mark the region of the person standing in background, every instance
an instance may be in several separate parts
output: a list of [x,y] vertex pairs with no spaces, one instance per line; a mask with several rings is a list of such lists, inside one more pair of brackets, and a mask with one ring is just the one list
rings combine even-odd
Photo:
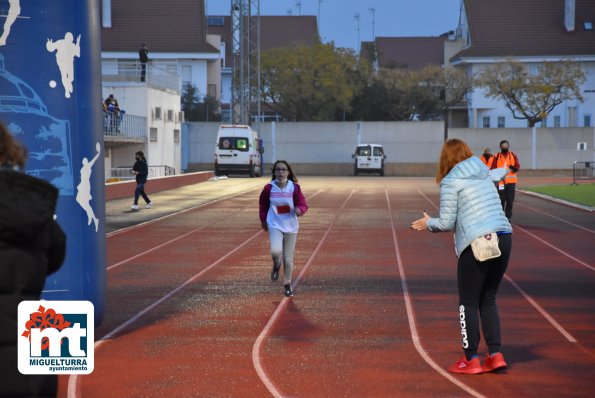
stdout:
[[491,153],[491,152],[490,148],[487,147],[483,149],[483,153],[480,158],[484,164],[489,168],[487,169],[491,169],[492,164],[493,160],[493,156]]
[[509,221],[511,221],[513,209],[513,203],[515,198],[515,194],[517,182],[517,173],[521,167],[517,157],[513,152],[509,150],[509,142],[503,139],[500,143],[500,152],[494,155],[492,162],[491,169],[502,168],[508,169],[509,171],[504,180],[499,183],[498,190],[502,206]]
[[139,50],[139,58],[141,65],[141,82],[145,82],[146,74],[146,66],[149,61],[148,52],[148,50],[145,43],[142,43],[141,47]]
[[132,210],[139,210],[138,204],[139,196],[142,196],[146,203],[145,208],[150,209],[152,206],[152,202],[144,191],[144,187],[147,181],[148,177],[148,167],[146,159],[142,151],[135,152],[135,163],[131,171],[136,177],[137,186],[135,190],[134,203],[131,207]]
[[51,183],[24,173],[26,150],[14,139],[5,126],[0,123],[0,359],[0,373],[4,381],[0,385],[0,397],[56,397],[59,380],[56,375],[23,375],[18,370],[18,346],[19,326],[17,322],[17,309],[20,302],[26,300],[39,301],[47,276],[57,271],[64,261],[66,250],[66,236],[54,218],[59,191]]

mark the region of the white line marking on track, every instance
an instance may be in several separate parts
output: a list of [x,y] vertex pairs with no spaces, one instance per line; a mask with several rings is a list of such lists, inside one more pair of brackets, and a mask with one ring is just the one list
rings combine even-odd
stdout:
[[[289,302],[290,298],[284,297],[262,331],[257,338],[253,346],[252,353],[253,364],[259,377],[268,390],[275,398],[279,398],[283,397],[282,393],[278,389],[268,375],[262,364],[260,357],[261,346],[263,342],[269,335],[276,322],[283,313]],[[295,288],[313,261],[326,239],[337,220],[341,212],[355,191],[354,188],[339,209],[335,217],[325,232],[314,251],[306,263],[296,279],[292,284],[292,288]]]
[[161,248],[177,241],[207,227],[207,225],[203,225],[175,238],[161,244],[150,249],[133,256],[107,267],[107,272],[121,265],[150,253]]
[[410,332],[413,342],[415,348],[422,358],[437,372],[451,382],[469,394],[477,398],[486,397],[460,381],[443,369],[431,358],[422,345],[420,337],[417,331],[416,323],[410,296],[408,290],[407,282],[398,242],[395,223],[387,189],[385,191],[386,198],[390,215],[393,241],[398,269],[400,275],[409,326]]
[[570,225],[588,232],[593,233],[595,234],[595,230],[590,229],[576,224],[543,211],[522,203],[518,202],[516,204],[526,208],[538,213],[543,214],[552,218],[560,221]]
[[513,227],[519,229],[525,233],[549,247],[580,264],[588,268],[593,271],[595,271],[595,267],[593,267],[562,250],[539,237],[525,229],[515,224]]
[[260,188],[252,188],[238,193],[226,196],[219,198],[179,211],[173,213],[169,213],[166,215],[137,224],[117,230],[111,232],[106,234],[106,238],[110,238],[116,235],[123,233],[157,222],[173,217],[178,215],[183,214],[202,207],[224,200],[228,199],[245,194],[249,192],[256,190]]
[[[540,314],[570,342],[577,342],[577,340],[569,333],[544,309],[529,295],[509,276],[506,273],[504,276],[521,294]],[[438,209],[434,202],[425,195],[420,191],[418,191],[434,208]],[[539,240],[541,239],[526,231],[520,227],[514,225],[514,228],[518,228]],[[546,243],[548,242],[542,241],[547,245],[553,248],[556,248]]]
[[569,333],[552,317],[536,302],[511,278],[505,274],[504,276],[521,294],[531,305],[555,327],[569,342],[575,343],[578,341]]
[[[135,322],[143,316],[173,296],[181,290],[195,281],[207,272],[235,253],[260,235],[264,231],[260,230],[254,234],[249,238],[229,252],[187,280],[164,296],[154,302],[115,329],[108,333],[95,343],[94,347],[96,351],[102,345]],[[68,387],[68,398],[72,398],[77,397],[76,392],[77,388],[76,387],[78,375],[72,375],[69,380]]]

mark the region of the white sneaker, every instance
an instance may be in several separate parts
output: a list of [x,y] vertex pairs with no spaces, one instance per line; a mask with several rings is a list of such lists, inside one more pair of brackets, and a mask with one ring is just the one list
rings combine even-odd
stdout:
[[131,208],[133,210],[138,210],[139,209],[138,205],[132,205]]
[[145,207],[147,209],[153,208],[152,207],[152,202],[150,202],[146,204]]

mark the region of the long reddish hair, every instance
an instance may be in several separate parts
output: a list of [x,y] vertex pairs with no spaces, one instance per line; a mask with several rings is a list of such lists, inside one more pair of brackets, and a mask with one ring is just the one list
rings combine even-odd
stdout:
[[437,170],[436,182],[439,184],[446,175],[460,162],[473,156],[473,153],[467,144],[461,140],[456,138],[454,139],[450,139],[445,142],[440,155],[440,159]]
[[24,168],[27,156],[27,151],[10,133],[6,127],[0,122],[0,166],[6,166],[11,167],[16,166],[20,168]]

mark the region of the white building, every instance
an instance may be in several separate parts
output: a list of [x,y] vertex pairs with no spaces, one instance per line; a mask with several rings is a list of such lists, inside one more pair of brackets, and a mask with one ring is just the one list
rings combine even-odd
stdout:
[[[105,136],[106,148],[106,169],[129,166],[134,162],[134,151],[143,150],[146,154],[150,166],[165,166],[175,169],[176,174],[181,172],[180,132],[183,119],[180,100],[184,84],[195,85],[201,96],[210,96],[219,99],[221,82],[221,64],[219,54],[219,36],[207,36],[204,9],[204,0],[130,0],[122,1],[102,0],[101,19],[103,94],[105,99],[109,94],[114,94],[120,107],[127,112],[122,120],[122,129],[107,128]],[[139,50],[142,44],[146,44],[150,61],[147,65],[145,81],[141,81],[141,65],[139,59]],[[141,129],[139,123],[144,123]]]
[[[554,108],[545,121],[538,124],[537,127],[590,127],[594,126],[595,108],[595,0],[540,0],[537,5],[534,0],[512,0],[482,1],[464,0],[461,9],[460,24],[454,36],[454,42],[447,43],[447,53],[459,44],[461,50],[450,59],[451,64],[458,67],[466,68],[467,72],[474,75],[480,73],[486,66],[505,61],[512,58],[528,65],[530,71],[544,62],[557,62],[570,59],[580,62],[587,79],[580,89],[585,102],[567,101]],[[467,127],[478,128],[527,127],[527,121],[513,118],[511,113],[505,106],[503,101],[486,98],[484,89],[477,89],[468,95],[466,115]],[[460,114],[456,120],[461,120]]]

